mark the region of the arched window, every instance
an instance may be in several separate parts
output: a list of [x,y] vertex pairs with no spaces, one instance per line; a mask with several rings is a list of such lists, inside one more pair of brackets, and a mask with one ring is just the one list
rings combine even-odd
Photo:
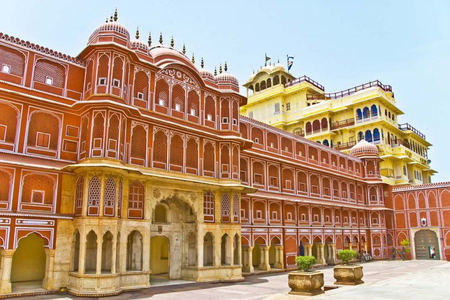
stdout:
[[380,140],[380,133],[378,128],[375,128],[373,132],[373,141],[375,142],[379,142]]
[[327,130],[328,128],[328,123],[327,118],[322,118],[321,122],[321,126],[322,130]]
[[172,109],[183,113],[185,112],[185,90],[179,85],[175,85],[172,90]]
[[215,108],[215,103],[214,99],[210,96],[207,96],[205,102],[205,118],[206,120],[211,122],[215,122],[215,117],[216,113]]
[[233,203],[233,222],[237,223],[239,222],[240,210],[239,200],[239,196],[238,194],[234,194]]
[[327,139],[326,139],[324,140],[323,141],[323,145],[328,146],[329,146],[329,143]]
[[167,211],[166,206],[165,206],[162,204],[158,204],[155,208],[155,215],[154,222],[159,223],[163,223],[167,222]]
[[314,120],[313,123],[313,133],[316,133],[320,131],[320,121],[318,120]]
[[255,87],[255,91],[258,92],[260,91],[260,87],[259,83],[256,83]]
[[372,117],[378,116],[378,110],[376,105],[375,104],[371,106],[371,113]]
[[116,193],[116,185],[115,180],[111,177],[109,177],[106,181],[105,185],[104,198],[104,216],[114,216],[115,205]]
[[74,214],[79,217],[82,213],[83,192],[84,190],[84,179],[83,177],[79,177],[76,184],[75,199],[75,210]]
[[204,210],[204,222],[214,222],[215,220],[215,198],[214,194],[210,191],[207,191],[204,195],[203,212]]
[[149,83],[149,79],[146,73],[142,71],[140,71],[135,74],[134,83],[133,98],[134,96],[134,105],[144,108],[148,108]]
[[109,119],[108,134],[108,141],[107,145],[108,151],[108,156],[112,158],[116,158],[118,151],[119,129],[119,117],[117,114],[113,114]]
[[164,169],[166,168],[167,158],[167,137],[164,133],[163,131],[159,131],[155,134],[154,138],[153,145],[156,145],[153,148],[153,167],[161,168]]
[[35,67],[34,78],[34,82],[41,83],[39,84],[44,84],[59,88],[64,88],[65,82],[65,68],[61,65],[45,59],[41,59],[37,61]]
[[197,174],[198,164],[198,146],[196,140],[192,138],[187,142],[186,155],[186,166],[187,170],[186,170],[188,173]]
[[138,231],[134,230],[129,235],[127,239],[127,260],[126,269],[129,270],[138,271],[142,270],[142,237],[140,233]]
[[356,112],[357,118],[357,120],[361,120],[362,118],[362,113],[361,109],[358,108]]
[[31,115],[29,123],[28,136],[28,140],[27,144],[29,147],[33,147],[52,150],[57,150],[58,145],[60,120],[55,116],[49,113],[43,112],[36,112]]
[[364,134],[361,130],[358,134],[358,141],[362,141],[360,140],[364,139]]
[[189,115],[198,117],[199,115],[199,96],[195,90],[193,90],[189,92],[188,97],[188,113]]
[[266,88],[266,82],[264,81],[262,81],[260,85],[261,86],[261,90],[265,90]]
[[363,112],[363,117],[364,119],[369,118],[370,118],[370,111],[368,107],[364,107]]
[[108,231],[103,235],[102,250],[102,254],[101,269],[102,273],[111,273],[112,261],[112,254],[113,236],[110,231]]
[[[0,46],[0,67],[0,71],[6,72],[6,70],[10,71],[7,73],[18,76],[22,76],[24,72],[25,61],[24,56],[23,54],[18,51],[12,49],[8,47]],[[5,65],[8,68],[3,69]]]
[[310,122],[307,122],[305,126],[306,135],[307,134],[311,134],[312,130],[312,127]]
[[129,193],[128,214],[129,218],[141,219],[143,218],[144,200],[145,195],[144,194],[144,188],[143,186],[140,182],[136,181],[129,186]]
[[88,198],[87,216],[98,216],[99,214],[100,192],[101,184],[99,179],[97,176],[93,176],[95,177],[92,177],[89,183]]
[[273,81],[274,86],[279,84],[280,82],[278,74],[277,76],[274,76]]
[[231,202],[229,194],[226,193],[222,195],[221,200],[221,216],[222,220],[220,220],[224,223],[229,223],[230,221]]
[[[178,135],[174,135],[171,140],[170,153],[170,164],[172,169],[172,165],[177,165],[175,166],[182,167],[183,165],[183,142],[182,138]],[[181,170],[177,168],[176,170],[181,171]]]
[[165,82],[166,81],[162,79],[157,81],[156,86],[155,100],[155,104],[162,107],[166,107],[168,106],[169,88],[168,84]]
[[[138,125],[140,126],[136,126],[132,129],[131,146],[130,155],[132,159],[132,163],[135,163],[144,164],[146,156],[146,151],[147,138],[147,134],[144,128],[145,127]],[[161,147],[163,146],[161,145],[157,145]]]
[[112,87],[121,89],[123,82],[122,83],[123,71],[123,62],[122,58],[118,57],[117,56],[114,60],[113,65],[113,78]]
[[267,78],[267,88],[270,88],[272,86],[270,77],[268,80]]
[[372,132],[369,130],[368,129],[365,133],[365,140],[368,142],[372,142]]
[[203,158],[204,170],[204,175],[209,176],[213,177],[214,175],[215,156],[214,149],[212,143],[207,143],[204,147],[204,151],[203,155],[204,159]]

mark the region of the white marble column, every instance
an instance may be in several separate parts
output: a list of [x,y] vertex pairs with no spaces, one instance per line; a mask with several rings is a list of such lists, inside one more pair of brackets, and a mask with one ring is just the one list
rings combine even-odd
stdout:
[[0,290],[0,294],[10,294],[12,290],[10,278],[11,278],[12,264],[13,256],[15,252],[15,250],[11,249],[5,249],[1,250],[1,273]]

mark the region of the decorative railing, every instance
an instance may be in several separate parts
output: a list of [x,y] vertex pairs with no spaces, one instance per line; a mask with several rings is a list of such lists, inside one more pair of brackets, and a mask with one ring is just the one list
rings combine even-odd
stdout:
[[303,75],[305,76],[300,77],[285,84],[284,85],[285,88],[299,84],[303,82],[307,82],[310,83],[316,87],[323,91],[325,91],[325,87],[308,77],[309,76]]
[[355,124],[355,119],[353,118],[349,119],[348,119],[340,121],[333,122],[331,125],[331,129],[337,129],[346,127],[351,126]]
[[382,89],[387,92],[392,92],[392,87],[389,85],[385,85],[380,82],[381,81],[375,80],[377,81],[374,81],[359,85],[352,88],[351,88],[334,93],[316,94],[308,94],[307,96],[307,100],[331,100],[340,98],[348,96],[362,90],[374,87],[378,87]]
[[423,139],[426,140],[426,136],[412,126],[408,123],[403,123],[405,124],[400,124],[399,123],[398,128],[403,131],[409,130],[411,131]]
[[358,143],[355,141],[350,141],[348,142],[334,145],[334,148],[337,150],[343,150],[348,149],[356,145]]

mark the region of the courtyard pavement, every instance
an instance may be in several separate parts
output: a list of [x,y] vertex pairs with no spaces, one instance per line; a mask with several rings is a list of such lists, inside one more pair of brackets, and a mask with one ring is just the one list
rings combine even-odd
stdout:
[[[117,300],[122,299],[190,300],[238,300],[292,300],[309,299],[313,300],[326,299],[368,299],[372,300],[385,299],[406,299],[410,300],[417,299],[423,300],[450,299],[450,262],[429,260],[414,260],[410,261],[379,261],[363,264],[364,270],[363,284],[356,286],[340,286],[321,295],[310,297],[286,295],[289,290],[287,272],[271,274],[247,276],[245,281],[237,283],[193,283],[189,282],[169,285],[154,286],[148,289],[120,294],[121,295],[99,299]],[[45,296],[22,297],[17,299],[29,300],[60,299],[96,299],[94,298],[80,298],[69,295],[43,295]],[[325,286],[334,286],[333,267],[326,267],[321,269],[324,273]]]

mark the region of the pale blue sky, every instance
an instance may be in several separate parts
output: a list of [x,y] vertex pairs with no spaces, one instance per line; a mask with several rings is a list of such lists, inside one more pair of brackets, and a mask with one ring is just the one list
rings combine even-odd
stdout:
[[264,52],[285,64],[286,54],[295,55],[294,65],[291,71],[296,77],[307,75],[325,86],[327,92],[336,92],[359,84],[378,79],[383,83],[392,85],[398,105],[405,115],[398,118],[400,123],[408,122],[422,132],[433,145],[429,153],[433,168],[439,171],[432,181],[450,181],[450,162],[447,149],[450,145],[448,137],[450,103],[450,1],[249,1],[80,1],[22,1],[2,1],[2,15],[0,19],[0,31],[73,56],[78,55],[85,45],[89,36],[117,7],[119,12],[119,22],[126,26],[134,37],[135,27],[139,26],[142,41],[147,41],[148,31],[152,31],[153,41],[157,41],[162,30],[165,44],[174,36],[176,47],[180,49],[185,42],[189,58],[194,51],[197,63],[204,57],[205,67],[211,70],[226,60],[231,72],[243,85],[253,71],[264,63]]

